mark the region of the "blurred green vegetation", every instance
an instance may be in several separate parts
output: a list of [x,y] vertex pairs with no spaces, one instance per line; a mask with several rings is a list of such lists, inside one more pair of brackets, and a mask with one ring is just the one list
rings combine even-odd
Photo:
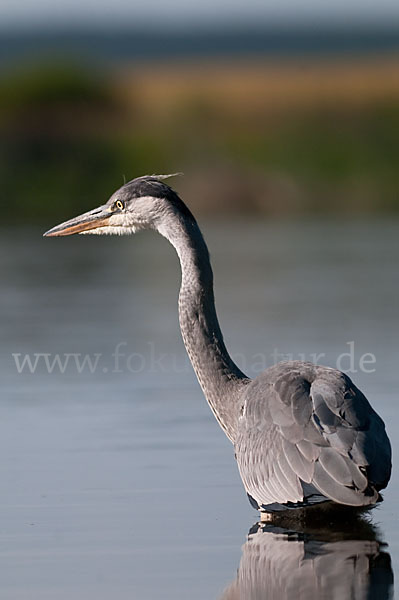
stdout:
[[96,105],[107,104],[111,99],[108,88],[86,71],[67,63],[61,64],[48,63],[40,66],[36,65],[30,68],[19,69],[9,74],[0,84],[0,110],[13,114],[47,107],[63,106],[90,105],[93,101]]
[[[197,212],[289,214],[398,212],[399,208],[397,153],[399,145],[399,91],[388,83],[387,93],[371,93],[382,88],[380,79],[369,85],[361,98],[355,89],[342,96],[340,78],[336,77],[337,92],[315,94],[315,88],[300,79],[290,99],[285,83],[272,81],[272,100],[268,94],[269,76],[261,66],[253,71],[254,91],[246,80],[247,94],[240,87],[240,71],[218,86],[214,68],[208,80],[204,66],[198,82],[194,76],[186,83],[185,75],[172,65],[164,72],[160,66],[153,71],[97,72],[83,65],[46,63],[5,73],[0,81],[0,172],[3,200],[3,221],[51,223],[100,204],[126,179],[146,173],[185,171],[185,182],[177,185],[192,208]],[[265,85],[259,89],[259,77],[264,77]],[[290,84],[293,77],[288,72],[286,78]],[[393,77],[391,68],[385,76]]]

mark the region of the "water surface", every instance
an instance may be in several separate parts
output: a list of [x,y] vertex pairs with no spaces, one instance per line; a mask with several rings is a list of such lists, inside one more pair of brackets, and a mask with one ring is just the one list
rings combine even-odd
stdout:
[[[396,469],[382,505],[373,512],[371,529],[325,527],[321,530],[289,532],[256,525],[258,515],[248,504],[237,471],[232,448],[212,416],[185,355],[178,327],[176,302],[179,282],[178,260],[165,240],[149,232],[130,238],[80,237],[42,240],[40,230],[2,230],[0,260],[2,278],[0,372],[2,382],[0,452],[1,498],[0,561],[2,597],[9,599],[126,598],[154,599],[265,598],[264,586],[271,586],[268,597],[291,598],[294,589],[313,594],[315,572],[320,598],[365,598],[378,582],[381,597],[388,597],[392,574],[399,570],[399,532],[396,505],[398,493]],[[345,369],[386,421],[395,456],[399,420],[397,408],[398,335],[398,277],[399,223],[384,220],[372,222],[229,223],[203,224],[215,270],[217,306],[227,345],[243,369],[252,375],[281,358],[305,358]],[[17,364],[27,355],[38,362],[32,374],[27,366],[19,374]],[[80,362],[87,354],[94,368]]]

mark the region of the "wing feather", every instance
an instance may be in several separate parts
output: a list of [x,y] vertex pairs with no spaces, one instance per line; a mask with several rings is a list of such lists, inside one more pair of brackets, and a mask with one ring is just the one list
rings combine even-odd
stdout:
[[323,467],[319,460],[315,464],[315,468],[314,477],[312,483],[327,497],[339,503],[340,503],[352,506],[362,506],[375,503],[378,497],[378,492],[374,491],[371,495],[367,496],[343,485],[337,485],[336,481]]
[[391,450],[383,422],[373,410],[363,394],[356,388],[348,377],[336,370],[298,362],[280,364],[269,369],[247,387],[243,415],[240,420],[235,446],[240,473],[247,491],[261,506],[274,503],[301,502],[308,495],[317,491],[324,496],[337,502],[354,506],[359,506],[374,503],[378,496],[378,490],[385,486],[390,476],[391,462]]
[[323,468],[336,482],[345,486],[352,486],[353,481],[350,470],[345,459],[332,448],[323,448],[320,454],[319,461],[320,464]]
[[283,439],[283,448],[285,457],[293,472],[296,473],[301,480],[307,483],[311,482],[313,475],[314,467],[314,463],[312,459],[308,460],[303,456],[296,445],[289,442],[285,439]]
[[292,469],[287,460],[284,450],[282,448],[282,451],[278,453],[277,460],[277,465],[280,470],[282,475],[287,483],[288,487],[286,487],[290,494],[290,500],[294,502],[299,498],[303,497],[303,491],[297,473]]

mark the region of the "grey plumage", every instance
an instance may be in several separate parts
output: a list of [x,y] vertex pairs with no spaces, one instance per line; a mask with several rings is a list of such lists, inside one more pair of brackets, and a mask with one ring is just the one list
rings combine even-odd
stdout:
[[184,343],[201,387],[220,425],[233,444],[241,477],[252,504],[262,510],[282,510],[328,500],[358,507],[374,504],[379,498],[378,492],[388,484],[391,470],[391,449],[384,425],[364,396],[346,375],[336,370],[298,361],[281,363],[268,369],[252,381],[234,364],[226,349],[216,314],[213,289],[213,276],[207,247],[193,215],[174,191],[163,182],[164,176],[145,176],[131,181],[115,192],[104,206],[60,225],[47,232],[47,236],[69,235],[73,233],[118,234],[133,233],[142,229],[154,229],[166,237],[175,248],[180,259],[182,278],[179,300],[179,320]]
[[301,503],[306,497],[302,483],[307,483],[307,494],[320,493],[326,498],[342,504],[361,506],[375,503],[378,498],[378,491],[386,486],[390,476],[391,466],[391,451],[384,424],[363,395],[347,376],[337,370],[297,361],[278,364],[268,369],[249,385],[244,394],[243,413],[239,420],[238,434],[235,440],[236,454],[241,476],[248,493],[260,507],[265,508],[274,503]]

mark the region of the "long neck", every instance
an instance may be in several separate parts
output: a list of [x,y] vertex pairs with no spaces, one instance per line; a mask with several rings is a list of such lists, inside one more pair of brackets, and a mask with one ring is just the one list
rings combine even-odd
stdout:
[[216,313],[213,288],[213,275],[207,247],[197,224],[192,218],[187,220],[176,215],[157,230],[168,239],[176,249],[181,264],[182,278],[179,299],[179,320],[184,344],[200,385],[207,400],[218,421],[228,437],[234,442],[240,410],[239,393],[242,388],[242,383],[249,381],[232,360],[225,346]]

